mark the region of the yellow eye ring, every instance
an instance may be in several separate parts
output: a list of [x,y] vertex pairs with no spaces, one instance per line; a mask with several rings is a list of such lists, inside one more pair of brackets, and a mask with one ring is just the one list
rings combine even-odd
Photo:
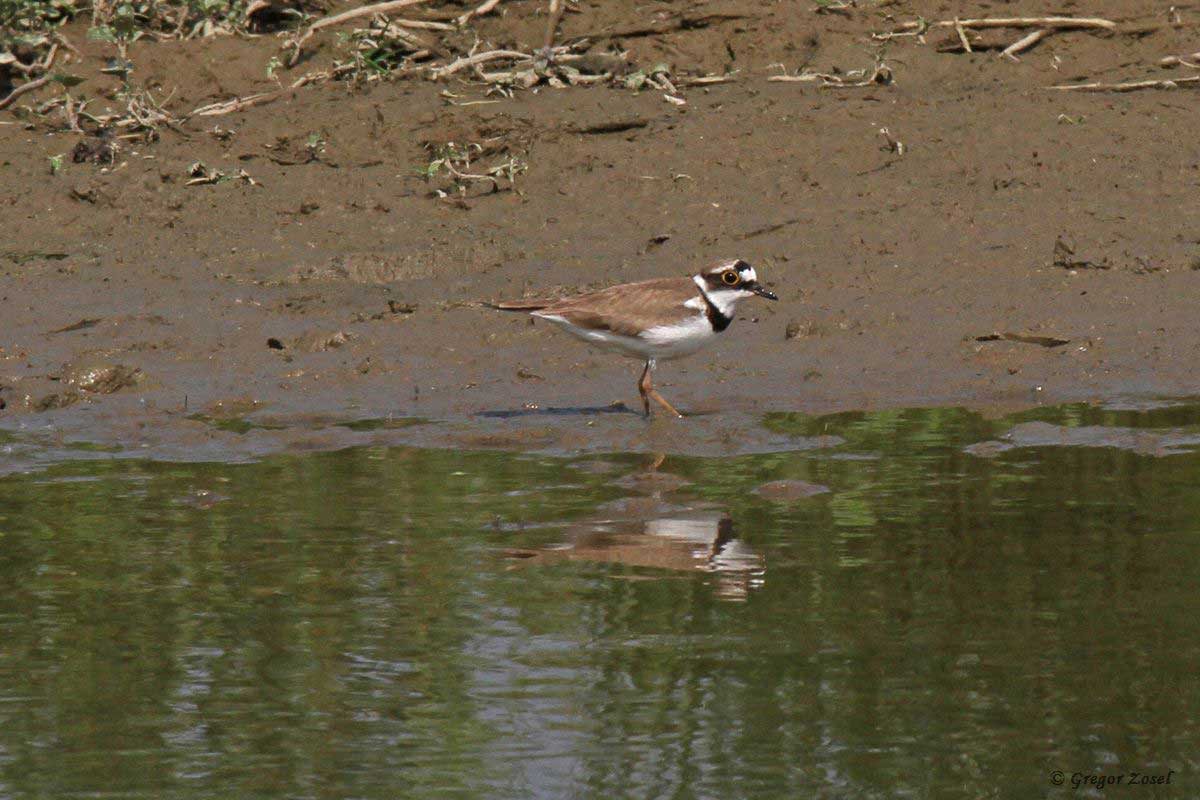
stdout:
[[722,274],[722,280],[725,284],[731,286],[736,285],[739,281],[739,275],[733,271],[729,271]]

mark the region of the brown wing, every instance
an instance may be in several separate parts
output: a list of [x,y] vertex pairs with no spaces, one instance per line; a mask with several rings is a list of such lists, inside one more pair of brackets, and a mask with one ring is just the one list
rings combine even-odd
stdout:
[[555,299],[528,299],[528,300],[484,302],[483,304],[493,309],[505,311],[535,311],[543,309],[559,301]]
[[608,331],[627,336],[634,336],[648,328],[676,322],[695,311],[685,308],[684,303],[699,296],[699,291],[691,279],[684,277],[653,280],[610,287],[599,291],[560,300],[542,309],[540,313],[559,316],[578,326]]

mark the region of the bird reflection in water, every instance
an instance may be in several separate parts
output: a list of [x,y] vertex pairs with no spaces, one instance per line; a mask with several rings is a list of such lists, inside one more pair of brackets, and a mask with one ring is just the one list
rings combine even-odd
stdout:
[[608,563],[675,572],[702,572],[714,575],[716,594],[723,599],[741,601],[765,582],[765,559],[736,535],[734,523],[728,513],[710,508],[667,504],[656,496],[627,498],[602,506],[594,517],[570,524],[564,543],[544,549],[516,549],[505,551],[508,557],[521,560],[522,564],[551,564],[566,561]]

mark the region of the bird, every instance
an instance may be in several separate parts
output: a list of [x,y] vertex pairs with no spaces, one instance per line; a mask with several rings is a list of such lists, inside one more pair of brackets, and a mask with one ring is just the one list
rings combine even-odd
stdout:
[[743,259],[721,260],[689,276],[658,279],[616,285],[596,291],[560,299],[534,299],[488,303],[491,307],[502,311],[525,312],[554,324],[588,343],[642,360],[645,364],[638,385],[645,417],[650,417],[651,398],[670,414],[682,418],[682,414],[653,387],[652,376],[658,361],[677,359],[694,353],[710,343],[731,324],[737,304],[742,300],[755,296],[774,301],[779,298],[759,282],[755,269]]

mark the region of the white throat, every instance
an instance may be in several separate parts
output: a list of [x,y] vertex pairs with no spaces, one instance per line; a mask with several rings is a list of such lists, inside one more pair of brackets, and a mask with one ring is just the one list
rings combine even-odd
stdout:
[[692,278],[702,295],[725,317],[732,318],[738,301],[753,294],[742,290],[733,288],[712,290],[706,289],[706,283],[701,275],[697,275]]

